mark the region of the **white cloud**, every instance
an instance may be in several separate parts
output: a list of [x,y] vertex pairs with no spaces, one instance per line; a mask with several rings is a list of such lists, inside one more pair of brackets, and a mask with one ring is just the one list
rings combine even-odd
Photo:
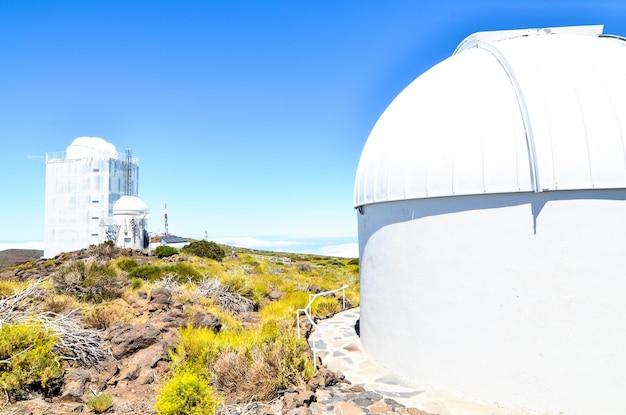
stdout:
[[303,242],[293,241],[271,241],[259,239],[251,237],[225,237],[223,238],[215,238],[211,240],[217,243],[254,249],[273,249],[292,246],[303,245]]
[[230,237],[208,238],[216,243],[252,249],[300,253],[339,257],[346,258],[358,258],[358,243],[354,242],[338,243],[332,243],[340,241],[332,241],[333,238],[322,240],[323,236],[318,236],[310,238],[300,236],[297,240],[281,240],[275,241],[268,239],[263,239],[252,237]]
[[318,248],[318,253],[322,255],[329,256],[349,258],[358,258],[359,253],[358,250],[358,243],[347,243],[343,244],[333,245],[328,245]]
[[6,243],[0,243],[0,251],[11,249],[29,249],[44,250],[44,243],[42,242],[32,241],[34,242],[28,242]]

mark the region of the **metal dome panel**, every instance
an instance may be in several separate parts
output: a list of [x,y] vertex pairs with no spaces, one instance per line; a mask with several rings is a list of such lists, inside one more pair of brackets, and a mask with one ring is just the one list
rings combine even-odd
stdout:
[[114,145],[99,137],[78,137],[67,147],[66,154],[66,158],[69,159],[93,158],[100,159],[117,158],[118,154]]
[[139,198],[135,196],[127,196],[123,196],[114,203],[113,208],[113,215],[132,215],[145,214],[148,212],[148,208],[146,204]]
[[355,206],[388,201],[431,197],[491,193],[626,187],[626,162],[624,136],[626,120],[626,42],[618,38],[598,36],[600,26],[522,31],[483,33],[472,35],[462,42],[455,54],[420,76],[396,97],[379,119],[366,142],[357,171],[354,198]]

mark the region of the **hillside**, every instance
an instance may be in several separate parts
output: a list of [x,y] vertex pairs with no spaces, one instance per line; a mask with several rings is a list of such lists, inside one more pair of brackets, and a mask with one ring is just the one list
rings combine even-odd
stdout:
[[9,249],[7,250],[0,251],[0,269],[10,266],[25,262],[32,259],[40,259],[43,255],[43,250],[19,249]]
[[[326,318],[343,308],[359,305],[358,261],[354,259],[248,250],[222,245],[224,256],[220,261],[180,251],[162,258],[104,245],[65,254],[50,259],[35,259],[0,269],[0,321],[3,331],[0,337],[0,391],[6,400],[0,400],[0,413],[19,413],[26,408],[30,414],[87,412],[98,413],[94,399],[102,399],[100,408],[110,414],[140,414],[233,413],[231,408],[255,402],[281,402],[286,391],[311,398],[311,390],[338,382],[337,377],[312,361],[306,338],[312,327],[303,315],[296,319],[296,311],[308,305],[310,295],[347,286],[346,292],[320,297],[309,311],[314,319]],[[292,399],[282,407],[286,410],[297,403]],[[190,395],[181,395],[180,390],[198,390]]]

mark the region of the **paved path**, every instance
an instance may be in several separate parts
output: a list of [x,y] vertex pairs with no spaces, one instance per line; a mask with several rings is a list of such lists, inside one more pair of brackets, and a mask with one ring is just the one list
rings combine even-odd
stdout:
[[372,359],[363,350],[360,339],[355,330],[355,324],[360,314],[359,308],[354,308],[337,314],[332,318],[320,321],[318,325],[319,329],[314,331],[309,338],[309,342],[315,353],[330,370],[342,372],[352,384],[361,386],[367,390],[377,392],[384,396],[395,400],[402,405],[419,409],[433,414],[446,415],[538,415],[535,413],[527,412],[474,402],[456,397],[450,394],[431,390],[427,387],[416,385],[409,380],[391,371]]

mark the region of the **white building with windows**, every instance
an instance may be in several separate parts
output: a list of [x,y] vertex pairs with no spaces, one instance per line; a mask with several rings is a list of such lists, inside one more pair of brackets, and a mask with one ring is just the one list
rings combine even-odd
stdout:
[[114,145],[98,137],[78,137],[68,146],[65,152],[46,154],[45,222],[44,249],[44,257],[52,257],[62,252],[77,250],[101,243],[110,238],[106,235],[110,230],[114,204],[123,196],[138,196],[138,159],[128,150],[123,154],[119,154]]
[[620,415],[626,413],[626,282],[624,266],[626,255],[626,41],[623,37],[602,34],[602,25],[476,33],[465,39],[451,56],[421,75],[399,94],[380,117],[366,141],[356,173],[354,203],[358,211],[361,302],[360,333],[364,349],[379,362],[419,384],[474,400],[549,413]]

